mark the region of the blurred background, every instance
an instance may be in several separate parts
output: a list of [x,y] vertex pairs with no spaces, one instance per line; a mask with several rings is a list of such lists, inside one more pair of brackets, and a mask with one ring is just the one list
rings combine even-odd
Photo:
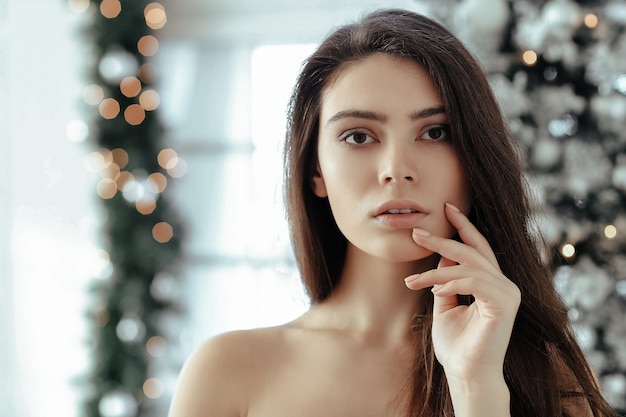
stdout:
[[555,283],[569,307],[576,332],[612,406],[626,409],[626,33],[626,3],[618,0],[396,0],[392,1],[320,0],[161,0],[0,0],[0,357],[0,417],[95,416],[110,417],[165,416],[180,368],[189,354],[205,339],[223,331],[280,324],[302,313],[308,304],[298,279],[282,213],[280,148],[284,133],[286,104],[301,62],[332,28],[380,7],[403,7],[437,18],[463,39],[484,65],[510,127],[526,151],[527,174],[538,203],[536,219],[554,255]]

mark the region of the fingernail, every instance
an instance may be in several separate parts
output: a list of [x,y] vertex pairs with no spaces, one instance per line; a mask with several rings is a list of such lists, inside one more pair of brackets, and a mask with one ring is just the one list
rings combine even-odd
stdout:
[[418,235],[426,237],[431,235],[430,234],[428,231],[422,229],[416,228],[414,228],[413,231],[413,233]]
[[431,292],[434,294],[435,294],[441,290],[441,285],[437,284],[436,284],[431,288]]
[[408,284],[415,281],[419,278],[420,274],[414,274],[409,276],[404,279],[405,283]]
[[454,211],[461,213],[459,212],[461,212],[459,208],[454,205],[450,203],[445,203],[445,205]]

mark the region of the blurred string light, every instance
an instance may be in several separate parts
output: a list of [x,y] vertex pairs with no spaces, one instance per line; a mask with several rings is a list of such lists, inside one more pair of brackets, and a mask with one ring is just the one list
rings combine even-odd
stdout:
[[561,251],[562,255],[566,258],[573,258],[576,252],[575,246],[569,243],[565,243],[561,248]]
[[147,26],[155,30],[160,29],[164,27],[167,21],[167,16],[164,8],[161,4],[157,3],[150,3],[144,10],[144,15],[146,22]]
[[604,234],[606,238],[610,239],[614,239],[617,235],[617,227],[611,224],[609,225],[607,225],[604,229]]
[[589,13],[584,16],[583,21],[585,26],[590,29],[593,29],[597,27],[599,21],[597,15],[596,15],[592,13]]
[[522,53],[522,60],[526,66],[532,66],[536,64],[538,60],[538,56],[536,52],[532,50],[527,50]]
[[100,7],[100,11],[103,16],[110,19],[116,18],[120,13],[122,9],[121,2],[118,0],[102,0]]
[[143,56],[148,57],[155,55],[158,51],[159,47],[159,43],[156,37],[150,35],[146,35],[138,40],[137,46],[138,50]]

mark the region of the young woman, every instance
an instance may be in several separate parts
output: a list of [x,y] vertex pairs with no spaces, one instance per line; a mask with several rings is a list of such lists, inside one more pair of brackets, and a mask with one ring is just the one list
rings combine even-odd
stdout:
[[170,411],[170,417],[248,417],[488,416],[613,416],[569,328],[566,312],[555,291],[529,224],[529,210],[517,151],[479,65],[456,38],[434,21],[405,10],[382,10],[333,32],[304,64],[292,97],[285,153],[286,206],[296,260],[312,302],[310,310],[292,322],[272,328],[227,333],[207,341],[186,364]]

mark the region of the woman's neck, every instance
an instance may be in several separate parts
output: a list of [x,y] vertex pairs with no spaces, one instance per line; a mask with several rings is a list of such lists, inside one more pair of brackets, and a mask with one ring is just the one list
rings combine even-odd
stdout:
[[329,298],[312,309],[316,316],[330,327],[346,331],[355,337],[369,343],[394,344],[402,344],[409,340],[412,319],[416,309],[420,294],[407,288],[404,283],[404,277],[435,267],[438,259],[436,255],[423,260],[410,263],[389,262],[369,255],[350,245],[349,244],[343,271],[338,285]]

